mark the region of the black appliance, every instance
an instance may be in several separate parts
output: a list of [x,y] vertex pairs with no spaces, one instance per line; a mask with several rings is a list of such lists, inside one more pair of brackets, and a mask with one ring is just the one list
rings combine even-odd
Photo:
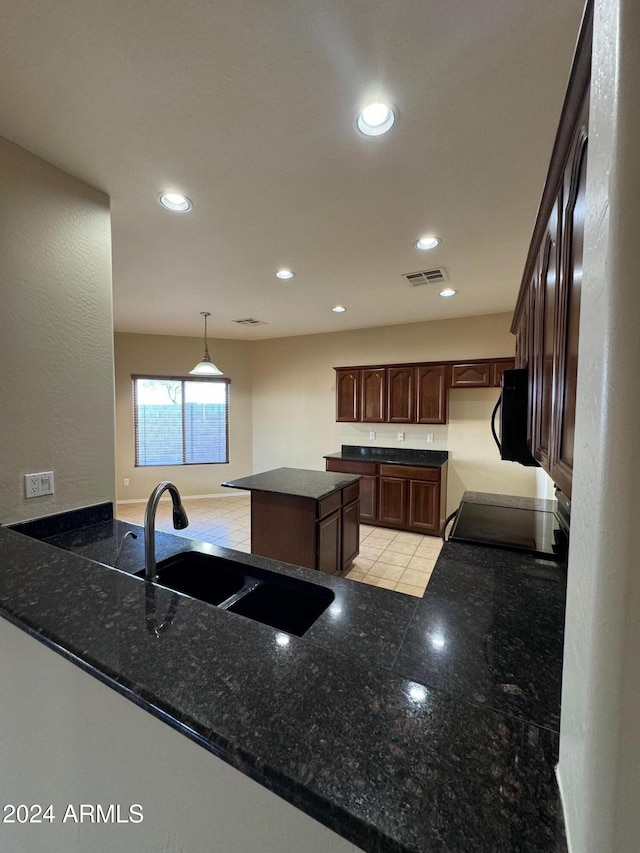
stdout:
[[[504,370],[502,378],[502,390],[492,414],[491,425],[492,433],[498,447],[502,460],[514,461],[526,466],[538,466],[529,449],[527,442],[528,420],[528,370],[524,368]],[[495,422],[498,409],[500,413],[500,438],[496,433]]]
[[568,535],[563,521],[557,512],[511,506],[471,502],[463,499],[458,510],[448,518],[443,529],[443,539],[446,534],[446,528],[451,519],[455,519],[448,540],[453,541],[485,545],[515,551],[520,551],[537,556],[555,559],[566,559],[568,547]]

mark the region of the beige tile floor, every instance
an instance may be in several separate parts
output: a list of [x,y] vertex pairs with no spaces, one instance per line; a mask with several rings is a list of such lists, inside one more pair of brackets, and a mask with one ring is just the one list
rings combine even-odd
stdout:
[[[345,576],[352,580],[421,597],[425,591],[442,545],[440,538],[361,524],[360,533],[360,553]],[[174,531],[171,519],[171,502],[163,499],[158,508],[156,523],[157,529],[250,553],[250,512],[249,497],[245,495],[233,495],[228,497],[185,499],[184,504],[191,524],[183,531]],[[116,515],[121,521],[143,524],[145,503],[126,504],[118,503]]]

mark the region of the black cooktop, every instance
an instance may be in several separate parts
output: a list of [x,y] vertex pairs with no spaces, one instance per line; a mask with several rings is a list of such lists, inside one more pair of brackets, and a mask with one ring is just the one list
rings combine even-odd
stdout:
[[510,550],[522,551],[533,555],[562,559],[566,557],[568,544],[566,536],[555,513],[546,511],[462,502],[460,506],[448,540],[487,545]]

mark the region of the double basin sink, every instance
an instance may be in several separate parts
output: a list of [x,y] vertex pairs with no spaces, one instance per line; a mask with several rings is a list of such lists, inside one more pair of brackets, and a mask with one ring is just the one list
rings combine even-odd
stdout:
[[[335,595],[331,590],[321,586],[267,570],[196,551],[186,551],[157,563],[157,584],[232,612],[250,618],[291,634],[302,636],[333,601]],[[144,570],[137,575],[144,577]]]

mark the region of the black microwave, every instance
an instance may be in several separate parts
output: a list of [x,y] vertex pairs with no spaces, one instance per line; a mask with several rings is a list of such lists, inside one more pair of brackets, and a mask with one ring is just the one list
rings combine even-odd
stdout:
[[[502,460],[514,461],[526,466],[539,466],[537,462],[532,455],[527,442],[529,402],[528,372],[526,368],[504,370],[502,377],[502,387],[501,394],[492,413],[491,428]],[[499,437],[496,431],[496,417],[500,412]]]

